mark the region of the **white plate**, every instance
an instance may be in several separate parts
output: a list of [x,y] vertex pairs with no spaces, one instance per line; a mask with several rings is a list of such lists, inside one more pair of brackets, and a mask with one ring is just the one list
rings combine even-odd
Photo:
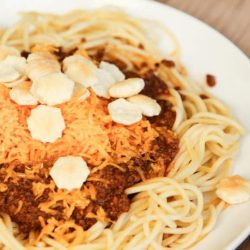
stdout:
[[[170,27],[180,42],[182,53],[182,61],[194,78],[203,81],[204,75],[208,72],[217,76],[218,82],[215,88],[211,89],[213,93],[227,103],[246,128],[247,134],[242,143],[242,149],[237,159],[234,164],[234,171],[249,178],[250,178],[250,152],[249,152],[250,144],[250,62],[248,58],[227,39],[206,25],[195,19],[177,10],[155,2],[146,0],[66,0],[1,0],[1,7],[0,24],[8,25],[12,23],[17,19],[16,15],[17,11],[34,10],[48,12],[62,13],[75,8],[91,8],[106,5],[117,5],[122,7],[135,16],[158,20]],[[233,249],[239,245],[250,232],[250,202],[244,204],[231,207],[224,212],[220,217],[214,230],[201,242],[194,248],[197,250],[214,250]]]

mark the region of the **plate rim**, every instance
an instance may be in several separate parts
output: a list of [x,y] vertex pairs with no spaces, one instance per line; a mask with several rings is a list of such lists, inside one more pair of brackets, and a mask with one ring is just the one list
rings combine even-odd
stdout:
[[[249,68],[250,66],[250,57],[249,57],[235,44],[227,37],[225,35],[221,33],[217,30],[201,20],[185,12],[169,5],[158,1],[152,0],[136,0],[136,2],[141,2],[143,5],[143,3],[148,4],[148,3],[171,10],[171,11],[176,13],[179,15],[185,16],[187,18],[192,22],[196,22],[199,26],[203,26],[203,28],[213,33],[217,36],[218,39],[223,40],[223,42],[228,44],[229,45],[231,50],[235,50],[233,51],[238,54],[238,55],[244,62]],[[250,223],[249,226],[244,227],[241,231],[241,233],[236,236],[227,244],[226,249],[229,250],[233,249],[238,246],[243,242],[245,238],[247,238],[250,233]],[[103,6],[104,5],[108,2],[112,4],[117,5],[119,6],[119,2],[128,4],[128,5],[133,3],[135,1],[131,0],[116,0],[118,1],[112,0],[108,0],[104,1],[100,0],[93,0],[93,2],[101,2]],[[3,0],[2,2],[3,6],[5,1],[7,0]],[[84,2],[84,0],[80,1]]]

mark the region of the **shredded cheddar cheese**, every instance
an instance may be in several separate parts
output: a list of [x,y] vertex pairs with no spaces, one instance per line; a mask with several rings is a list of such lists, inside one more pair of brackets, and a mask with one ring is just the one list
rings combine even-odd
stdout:
[[11,101],[9,97],[9,89],[0,85],[0,139],[1,143],[0,154],[0,163],[9,163],[15,160],[24,164],[32,164],[45,161],[52,162],[61,156],[70,155],[75,155],[83,157],[90,165],[97,166],[106,160],[110,161],[113,156],[116,155],[116,163],[126,162],[138,153],[138,147],[141,152],[149,152],[152,141],[156,138],[158,134],[151,126],[149,121],[143,120],[131,126],[125,126],[113,123],[107,111],[107,101],[99,98],[92,92],[88,99],[82,101],[75,97],[71,101],[64,104],[58,105],[62,111],[66,126],[62,137],[53,143],[43,143],[32,138],[27,127],[27,120],[33,107],[29,106],[20,106]]
[[98,221],[104,222],[108,221],[107,220],[106,214],[103,208],[101,207],[100,206],[97,210],[97,213],[95,214],[91,212],[90,212],[85,216],[88,218],[94,218],[98,219]]
[[[72,246],[78,243],[84,239],[79,239],[78,235],[85,237],[87,236],[87,232],[85,230],[85,233],[82,227],[77,225],[72,221],[70,220],[66,222],[60,222],[58,221],[54,218],[49,219],[47,225],[45,222],[42,217],[41,219],[40,217],[40,221],[43,229],[41,231],[39,235],[36,240],[37,242],[41,239],[46,236],[49,236],[53,238],[57,241],[61,243],[65,246],[68,246],[70,242]],[[68,228],[69,229],[70,227],[71,231],[69,232]]]
[[23,201],[21,200],[18,201],[18,206],[15,212],[16,215],[21,209],[23,205]]
[[44,192],[46,188],[49,188],[49,185],[44,183],[38,182],[33,182],[32,185],[32,189],[33,193],[37,199],[38,198],[44,193]]

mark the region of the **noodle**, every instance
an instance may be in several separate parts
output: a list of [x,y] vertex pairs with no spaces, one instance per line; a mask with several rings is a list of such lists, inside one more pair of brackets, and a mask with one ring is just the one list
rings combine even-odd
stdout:
[[[179,62],[179,47],[174,37],[170,37],[176,46],[171,55],[176,59],[177,67],[167,67],[162,64],[157,70],[158,75],[169,87],[170,96],[160,96],[159,99],[167,100],[173,105],[176,116],[173,128],[180,139],[180,149],[169,169],[168,176],[146,180],[127,189],[126,193],[134,197],[129,211],[123,214],[107,229],[105,222],[98,222],[86,231],[74,226],[74,230],[71,234],[66,230],[72,226],[69,222],[58,226],[56,222],[46,225],[57,229],[54,231],[45,227],[38,238],[35,232],[31,232],[28,238],[21,233],[8,215],[3,214],[0,220],[0,248],[17,250],[30,249],[34,250],[38,249],[79,250],[89,249],[94,250],[104,250],[161,249],[178,250],[190,248],[208,234],[215,226],[217,218],[226,205],[216,197],[211,200],[205,198],[209,192],[214,194],[216,186],[221,179],[229,174],[232,160],[238,149],[239,139],[244,132],[242,127],[232,116],[225,105],[192,81],[185,74],[181,73],[181,66]],[[142,73],[147,69],[155,67],[155,64],[163,58],[148,37],[140,21],[134,19],[122,12],[101,9],[92,11],[75,11],[62,16],[34,13],[22,13],[22,18],[15,26],[4,30],[0,37],[0,44],[14,46],[21,50],[29,51],[34,45],[44,44],[71,49],[76,47],[85,49],[91,56],[104,49],[104,60],[111,60],[115,59],[128,70],[136,70]],[[108,159],[102,164],[100,159],[95,158],[93,162],[96,166],[95,171],[106,167]],[[203,100],[200,94],[205,94],[208,98]],[[101,147],[99,151],[106,157]],[[166,35],[172,35],[167,29]],[[107,138],[103,135],[104,143]],[[46,230],[52,232],[47,235]]]

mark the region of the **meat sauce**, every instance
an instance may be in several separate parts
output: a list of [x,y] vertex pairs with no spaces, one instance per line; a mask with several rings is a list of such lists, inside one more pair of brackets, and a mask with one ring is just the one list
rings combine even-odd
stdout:
[[165,66],[170,68],[175,67],[175,62],[171,60],[163,59],[162,62],[162,64],[166,65]]
[[216,80],[215,76],[211,75],[212,74],[207,74],[206,77],[206,81],[208,86],[210,87],[214,87],[216,84]]
[[[103,209],[107,218],[111,222],[116,221],[120,214],[129,210],[131,198],[126,195],[125,190],[133,185],[142,181],[141,172],[147,178],[162,176],[166,176],[169,165],[177,154],[179,141],[175,134],[171,130],[175,120],[175,114],[170,103],[162,100],[158,101],[162,109],[160,115],[156,117],[148,118],[154,128],[159,132],[159,136],[154,140],[151,151],[146,154],[132,158],[125,164],[121,164],[121,169],[112,166],[108,166],[96,173],[104,181],[87,181],[84,186],[93,185],[97,194],[94,199],[89,197],[89,204],[83,209],[76,207],[71,216],[75,223],[82,226],[85,230],[89,228],[96,222],[96,219],[87,215],[91,213],[96,214],[99,208]],[[9,214],[12,220],[18,224],[22,232],[27,233],[33,230],[41,230],[41,225],[40,218],[42,217],[46,222],[52,215],[45,212],[39,208],[39,204],[47,201],[49,197],[50,192],[56,192],[57,190],[45,189],[42,195],[37,199],[32,192],[32,184],[33,180],[26,179],[20,176],[17,183],[10,178],[6,180],[4,172],[6,165],[2,164],[0,167],[0,183],[4,183],[8,187],[5,191],[0,190],[0,213],[5,213]],[[154,98],[162,94],[168,94],[168,89],[165,83],[152,72],[149,72],[143,76],[145,83],[145,87],[142,93]],[[49,175],[49,168],[42,168],[38,174],[37,181],[44,183],[50,183],[52,180]],[[66,221],[63,209],[58,203],[54,210],[56,211],[53,217],[60,221]],[[20,165],[13,170],[16,173],[22,173],[25,177],[26,166]],[[138,76],[135,72],[125,72],[127,77]],[[20,200],[23,206],[18,210]],[[64,57],[59,50],[59,56]]]
[[[0,192],[0,212],[9,214],[12,220],[19,225],[20,229],[23,233],[27,233],[33,230],[39,230],[41,226],[39,221],[39,217],[43,217],[46,221],[48,219],[52,216],[44,212],[39,209],[39,204],[47,200],[50,191],[49,189],[45,189],[42,195],[37,199],[34,195],[32,189],[32,181],[28,179],[20,178],[18,182],[14,182],[11,178],[6,182],[5,177],[2,173],[0,176],[0,183],[5,183],[8,188],[5,192]],[[25,173],[25,165],[19,165],[14,169],[15,173]],[[62,219],[59,211],[58,213],[53,216],[58,219]],[[20,202],[22,202],[22,208],[18,211],[18,207]],[[4,164],[2,164],[0,169],[6,168]],[[46,177],[43,182],[47,181]]]

